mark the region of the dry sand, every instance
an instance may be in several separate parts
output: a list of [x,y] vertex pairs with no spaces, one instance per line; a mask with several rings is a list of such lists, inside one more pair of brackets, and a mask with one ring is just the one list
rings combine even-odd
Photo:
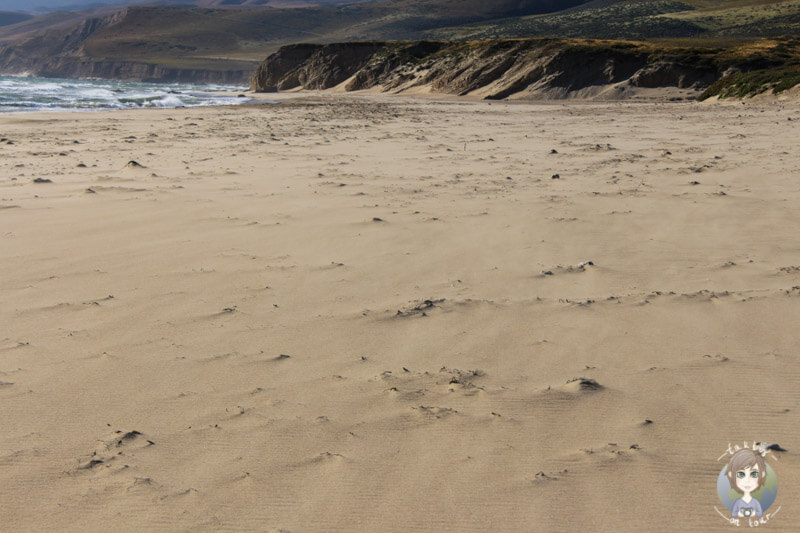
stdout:
[[777,442],[788,451],[767,454],[779,478],[778,514],[763,528],[788,532],[798,528],[800,377],[798,331],[800,320],[800,107],[790,102],[516,104],[331,94],[289,96],[282,104],[232,108],[2,115],[0,153],[0,425],[0,529],[7,531],[615,531],[725,531],[731,528],[717,512],[716,478],[728,443]]

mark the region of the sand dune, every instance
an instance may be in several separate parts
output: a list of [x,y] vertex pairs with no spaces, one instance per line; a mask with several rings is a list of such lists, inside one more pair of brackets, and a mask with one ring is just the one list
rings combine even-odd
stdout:
[[0,324],[0,512],[0,530],[403,531],[723,531],[731,527],[717,513],[716,481],[728,443],[765,441],[788,450],[767,455],[780,480],[779,512],[765,527],[777,531],[795,530],[800,405],[797,326],[800,316],[799,110],[793,103],[493,103],[361,95],[295,94],[272,106],[2,116],[0,203]]

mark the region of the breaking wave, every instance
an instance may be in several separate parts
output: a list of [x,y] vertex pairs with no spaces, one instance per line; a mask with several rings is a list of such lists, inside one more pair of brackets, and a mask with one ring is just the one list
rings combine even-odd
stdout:
[[0,113],[45,110],[84,110],[190,107],[240,104],[249,100],[232,93],[240,93],[245,88],[219,85],[199,85],[167,84],[98,80],[42,79],[44,78],[0,76]]

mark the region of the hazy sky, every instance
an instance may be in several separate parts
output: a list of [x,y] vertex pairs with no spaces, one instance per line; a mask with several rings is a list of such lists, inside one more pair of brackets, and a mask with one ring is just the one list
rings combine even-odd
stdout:
[[51,9],[69,7],[78,5],[97,4],[104,4],[125,3],[118,0],[0,0],[0,10],[19,11],[33,11],[39,8]]

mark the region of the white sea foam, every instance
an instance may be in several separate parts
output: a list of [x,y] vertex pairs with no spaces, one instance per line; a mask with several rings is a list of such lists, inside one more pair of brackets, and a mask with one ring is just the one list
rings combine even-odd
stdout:
[[0,76],[0,112],[12,112],[46,110],[87,110],[160,107],[165,108],[182,106],[187,107],[240,104],[248,100],[232,95],[211,94],[221,92],[239,92],[244,89],[240,87],[213,85],[196,85],[162,84],[97,80],[63,80],[13,76]]

